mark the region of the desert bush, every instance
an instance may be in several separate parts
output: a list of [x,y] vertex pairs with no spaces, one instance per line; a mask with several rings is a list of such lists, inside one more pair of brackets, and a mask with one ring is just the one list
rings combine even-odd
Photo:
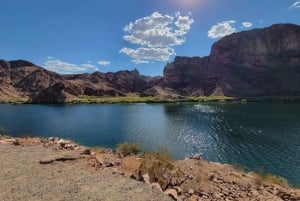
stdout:
[[184,175],[182,171],[174,166],[173,161],[169,154],[156,151],[158,152],[146,152],[140,157],[142,157],[142,161],[140,166],[138,170],[138,174],[141,178],[143,174],[148,174],[149,176],[151,184],[155,182],[159,183],[163,190],[167,188],[169,186],[173,186],[181,184],[184,180]]
[[289,185],[288,181],[284,178],[280,176],[271,174],[272,173],[266,173],[264,169],[263,168],[259,168],[259,170],[255,172],[255,181],[257,185],[261,185],[265,183],[269,183],[278,185],[284,187],[288,187]]
[[284,178],[280,176],[269,174],[268,174],[264,177],[264,181],[270,183],[279,185],[283,187],[288,187],[289,185],[288,181]]
[[116,151],[124,156],[133,154],[137,154],[139,151],[139,145],[135,143],[131,144],[130,144],[126,142],[124,143],[118,144],[117,147]]

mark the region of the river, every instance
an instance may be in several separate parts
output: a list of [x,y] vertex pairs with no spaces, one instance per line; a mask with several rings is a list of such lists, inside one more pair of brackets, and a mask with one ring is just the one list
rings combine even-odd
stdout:
[[125,141],[138,143],[143,150],[166,150],[176,159],[182,159],[190,155],[199,154],[204,158],[208,160],[241,165],[253,170],[263,169],[268,172],[285,177],[293,186],[300,186],[300,104],[294,103],[205,103],[201,104],[191,103],[183,104],[112,104],[86,105],[82,104],[76,105],[18,105],[0,104],[0,125],[9,136],[38,136],[47,137],[54,136],[71,139],[81,144],[89,146],[101,146],[114,148],[117,144]]

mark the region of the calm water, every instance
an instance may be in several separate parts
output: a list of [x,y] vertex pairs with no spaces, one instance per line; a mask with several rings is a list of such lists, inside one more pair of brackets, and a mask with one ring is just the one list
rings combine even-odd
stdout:
[[300,186],[300,104],[248,103],[244,104],[238,103],[215,103],[213,104],[138,104],[94,105],[73,105],[63,106],[41,105],[0,105],[0,127],[4,128],[9,135],[20,136],[28,134],[38,136],[55,136],[72,139],[82,144],[90,146],[98,146],[115,147],[118,143],[126,141],[139,143],[142,149],[150,150],[159,149],[166,149],[178,160],[194,154],[201,154],[204,159],[235,164],[241,164],[252,169],[258,169],[262,167],[269,172],[286,177],[293,185]]

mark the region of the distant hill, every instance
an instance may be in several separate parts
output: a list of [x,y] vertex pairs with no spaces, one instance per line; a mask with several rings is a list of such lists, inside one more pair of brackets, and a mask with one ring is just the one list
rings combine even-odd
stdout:
[[206,57],[176,57],[174,62],[167,64],[164,70],[163,77],[152,77],[140,75],[138,71],[121,71],[113,73],[105,73],[97,72],[90,74],[62,75],[49,71],[24,60],[8,61],[0,60],[0,100],[16,99],[36,103],[60,103],[69,102],[82,95],[95,96],[124,96],[128,94],[135,93],[145,96],[158,96],[163,99],[175,98],[181,96],[206,96],[221,95],[239,97],[282,96],[300,96],[300,26],[291,24],[278,24],[262,29],[257,29],[235,33],[225,37],[213,45],[210,55]]

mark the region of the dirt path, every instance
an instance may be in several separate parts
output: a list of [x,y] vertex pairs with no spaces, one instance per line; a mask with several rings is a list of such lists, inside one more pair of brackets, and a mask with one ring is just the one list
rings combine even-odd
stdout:
[[[45,200],[66,201],[70,200],[74,201],[78,200],[83,201],[87,200],[108,201],[130,201],[170,201],[171,199],[158,190],[152,188],[148,185],[131,179],[118,174],[114,174],[113,168],[108,168],[100,171],[96,171],[91,168],[87,168],[82,155],[76,154],[61,150],[57,150],[36,146],[29,146],[25,147],[0,144],[0,201],[17,201],[21,200],[32,201]],[[76,160],[58,161],[48,164],[39,164],[40,160],[51,157],[57,158],[66,156]]]

